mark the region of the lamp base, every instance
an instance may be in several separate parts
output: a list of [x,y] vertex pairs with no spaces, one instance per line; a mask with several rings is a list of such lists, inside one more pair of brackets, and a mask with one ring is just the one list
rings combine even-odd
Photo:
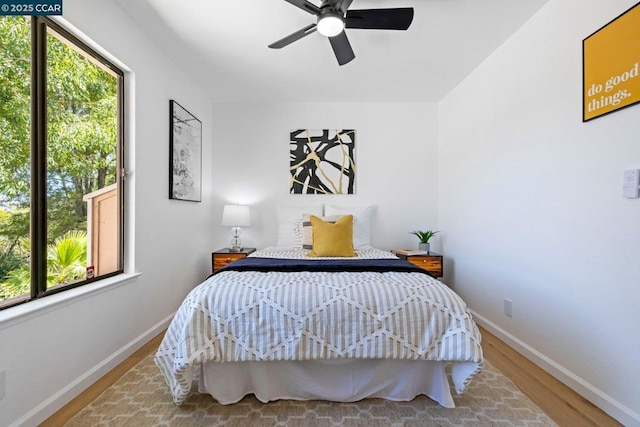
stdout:
[[232,227],[232,236],[230,248],[230,252],[238,252],[242,251],[243,248],[241,242],[240,236],[241,232],[241,228],[239,227]]

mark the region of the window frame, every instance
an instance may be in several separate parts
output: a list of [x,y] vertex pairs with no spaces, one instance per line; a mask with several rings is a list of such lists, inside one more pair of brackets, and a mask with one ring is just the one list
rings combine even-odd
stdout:
[[[125,140],[125,72],[57,22],[45,16],[32,16],[31,21],[31,110],[30,114],[31,178],[30,239],[31,243],[30,266],[31,273],[30,294],[0,302],[0,310],[22,304],[124,273],[125,255]],[[47,288],[47,105],[47,37],[49,29],[67,41],[71,48],[79,52],[89,60],[111,71],[117,79],[117,109],[116,174],[118,212],[118,270],[90,279],[83,279]]]

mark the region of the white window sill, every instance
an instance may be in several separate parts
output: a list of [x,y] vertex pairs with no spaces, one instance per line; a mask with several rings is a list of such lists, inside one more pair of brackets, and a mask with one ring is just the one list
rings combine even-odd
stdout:
[[0,311],[0,330],[58,309],[82,299],[94,296],[98,294],[118,287],[134,281],[142,273],[125,273],[116,276],[96,281],[96,282],[61,292]]

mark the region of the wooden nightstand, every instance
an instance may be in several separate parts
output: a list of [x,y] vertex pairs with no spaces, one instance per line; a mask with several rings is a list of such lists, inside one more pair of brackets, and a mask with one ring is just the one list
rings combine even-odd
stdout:
[[223,249],[212,252],[212,271],[214,272],[219,269],[238,259],[243,258],[252,253],[256,251],[256,248],[244,248],[239,252],[232,252],[229,247]]
[[428,253],[430,254],[424,255],[406,255],[396,254],[399,258],[404,259],[421,268],[427,271],[435,277],[442,277],[443,269],[443,256],[433,252]]

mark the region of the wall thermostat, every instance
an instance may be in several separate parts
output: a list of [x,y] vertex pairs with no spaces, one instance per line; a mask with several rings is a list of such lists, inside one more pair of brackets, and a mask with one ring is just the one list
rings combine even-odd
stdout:
[[632,198],[639,198],[640,182],[640,169],[629,169],[624,171],[623,190],[623,197],[631,199]]

